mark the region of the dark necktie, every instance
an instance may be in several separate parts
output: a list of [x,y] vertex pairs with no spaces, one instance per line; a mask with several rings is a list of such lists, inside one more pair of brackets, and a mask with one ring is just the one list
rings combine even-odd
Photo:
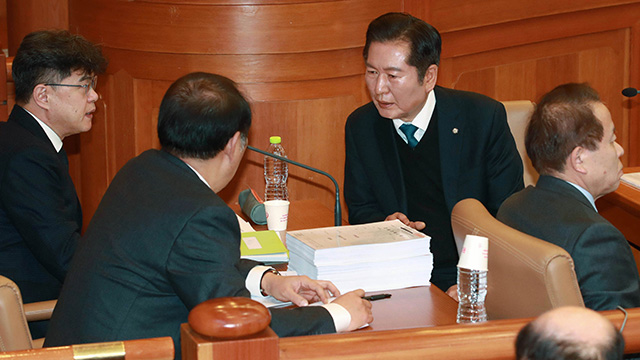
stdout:
[[416,147],[418,143],[414,135],[418,128],[415,126],[411,124],[403,124],[400,126],[400,130],[405,134],[407,138],[408,144],[412,149]]

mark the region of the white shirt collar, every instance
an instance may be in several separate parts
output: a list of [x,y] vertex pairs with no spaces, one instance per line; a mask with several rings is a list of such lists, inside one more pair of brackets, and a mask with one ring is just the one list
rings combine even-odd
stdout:
[[[431,90],[428,95],[426,102],[422,109],[410,123],[422,130],[426,131],[435,108],[436,101],[435,94],[433,90]],[[393,122],[397,130],[402,124],[408,123],[400,119],[393,119]]]
[[207,185],[207,187],[211,188],[211,187],[201,174],[190,165],[187,163],[183,161],[190,169],[194,171],[194,172],[200,179],[203,183]]
[[[419,142],[426,131],[428,127],[434,111],[436,104],[436,99],[434,90],[431,90],[428,95],[424,106],[416,116],[410,123],[418,128],[414,136]],[[405,142],[407,142],[406,135],[400,130],[400,126],[408,122],[406,122],[400,119],[393,119],[393,123],[396,130]]]
[[24,108],[23,108],[26,112],[32,116],[42,128],[57,152],[59,152],[61,149],[63,145],[62,141],[58,135],[57,135],[53,129],[52,129],[46,124],[39,119],[33,114]]
[[591,193],[590,193],[586,190],[580,186],[571,182],[567,181],[566,182],[573,186],[577,189],[585,196],[592,206],[597,213],[598,211],[596,207],[594,198]]

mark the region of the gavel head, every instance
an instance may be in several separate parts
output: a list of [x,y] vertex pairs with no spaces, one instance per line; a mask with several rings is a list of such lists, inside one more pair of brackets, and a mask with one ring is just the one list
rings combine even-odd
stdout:
[[257,333],[265,329],[269,324],[271,320],[271,315],[268,309],[262,304],[248,298],[240,297],[226,297],[208,300],[198,305],[191,310],[188,317],[188,322],[192,329],[201,335],[218,338],[239,338]]

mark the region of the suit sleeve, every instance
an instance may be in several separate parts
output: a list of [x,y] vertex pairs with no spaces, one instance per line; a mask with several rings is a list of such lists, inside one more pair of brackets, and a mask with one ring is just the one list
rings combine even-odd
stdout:
[[384,214],[383,210],[376,201],[376,197],[369,181],[373,181],[364,169],[363,163],[354,136],[351,123],[353,119],[348,119],[345,129],[345,164],[344,195],[349,214],[349,224],[359,224],[384,220],[388,214]]
[[2,177],[0,198],[9,218],[37,260],[62,283],[64,279],[71,259],[80,236],[81,225],[78,218],[78,201],[74,189],[69,193],[68,171],[55,154],[41,151],[37,148],[33,148],[28,151],[21,152],[12,157]]
[[175,241],[168,258],[167,265],[167,273],[172,286],[187,308],[191,309],[203,301],[213,298],[229,296],[240,296],[249,297],[250,295],[244,284],[248,272],[252,266],[252,262],[240,261],[240,233],[236,218],[231,209],[220,207],[207,207],[195,214],[186,224]]
[[495,110],[492,117],[492,129],[489,143],[487,147],[489,153],[487,158],[488,190],[488,194],[485,205],[490,213],[495,216],[500,206],[504,200],[514,193],[523,189],[523,165],[513,137],[507,122],[506,113],[504,107],[501,103],[496,102]]
[[640,284],[636,264],[627,242],[623,235],[610,224],[599,223],[587,228],[579,238],[572,253],[575,262],[576,272],[585,304],[589,308],[596,310],[606,310],[615,309],[618,305],[628,308],[640,306]]
[[[187,223],[176,240],[167,261],[167,271],[172,287],[189,310],[207,299],[229,296],[237,296],[250,297],[249,291],[244,287],[246,277],[251,268],[260,263],[247,260],[240,260],[240,232],[235,215],[229,208],[211,207],[198,212]],[[333,321],[328,311],[321,307],[309,307],[292,309],[273,309],[271,327],[280,336],[302,335],[335,332]]]

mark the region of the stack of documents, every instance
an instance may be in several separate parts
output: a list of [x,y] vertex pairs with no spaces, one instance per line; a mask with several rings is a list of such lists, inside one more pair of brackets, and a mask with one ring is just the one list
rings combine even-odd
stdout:
[[290,252],[289,266],[300,275],[306,275],[313,279],[331,280],[342,293],[361,288],[368,291],[390,290],[414,286],[429,285],[430,277],[433,265],[433,259],[430,249],[430,237],[406,226],[399,221],[395,220],[367,224],[293,231],[287,233],[287,246]]
[[640,172],[635,172],[637,173],[630,173],[624,174],[621,178],[622,182],[626,183],[627,184],[640,189]]
[[273,231],[255,231],[253,232],[242,232],[242,238],[240,250],[241,252],[241,258],[262,262],[266,264],[283,263],[289,261],[288,251],[277,234]]

